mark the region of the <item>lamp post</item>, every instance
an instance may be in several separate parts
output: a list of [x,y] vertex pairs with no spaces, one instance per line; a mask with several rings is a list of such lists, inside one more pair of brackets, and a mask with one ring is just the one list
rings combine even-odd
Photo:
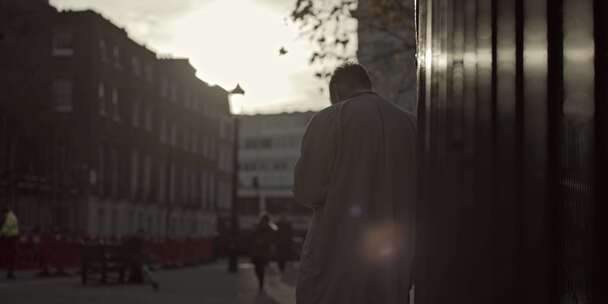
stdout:
[[[237,206],[238,188],[239,181],[238,172],[238,168],[239,134],[240,124],[238,116],[235,114],[233,118],[233,165],[231,205],[231,217],[230,241],[229,245],[230,253],[228,269],[229,273],[234,273],[238,272],[238,252],[237,243],[239,232],[238,210]],[[236,88],[229,93],[231,95],[244,95],[245,93],[243,89],[237,84]]]

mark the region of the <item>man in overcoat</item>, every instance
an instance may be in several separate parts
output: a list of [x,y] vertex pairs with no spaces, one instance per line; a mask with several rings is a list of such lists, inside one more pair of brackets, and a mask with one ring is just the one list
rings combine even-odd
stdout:
[[330,82],[331,106],[321,111],[312,118],[302,141],[301,154],[296,166],[294,192],[296,201],[312,208],[314,212],[312,221],[303,248],[296,294],[298,304],[398,304],[408,303],[414,250],[414,230],[416,187],[416,130],[413,117],[382,98],[373,91],[370,79],[365,69],[360,64],[348,63],[336,69]]

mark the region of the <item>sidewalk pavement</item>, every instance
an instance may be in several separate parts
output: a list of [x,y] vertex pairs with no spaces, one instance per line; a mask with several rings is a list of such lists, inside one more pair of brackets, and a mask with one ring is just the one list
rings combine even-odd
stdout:
[[295,282],[297,274],[297,267],[289,267],[285,275],[281,275],[273,263],[267,270],[266,293],[258,293],[258,288],[252,265],[248,263],[241,263],[237,274],[228,274],[227,269],[227,262],[222,261],[217,263],[198,267],[152,272],[153,277],[159,282],[160,288],[159,292],[154,292],[151,286],[139,285],[81,285],[79,277],[36,279],[33,273],[18,273],[16,281],[8,281],[4,279],[4,273],[0,271],[0,292],[3,302],[14,304],[29,303],[60,304],[85,303],[98,304],[105,303],[117,304],[130,303],[164,303],[231,304],[295,304]]

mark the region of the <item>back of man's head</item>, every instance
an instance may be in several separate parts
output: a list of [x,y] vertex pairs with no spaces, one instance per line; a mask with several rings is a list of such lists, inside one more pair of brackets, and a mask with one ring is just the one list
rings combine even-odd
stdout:
[[361,64],[349,62],[341,65],[335,70],[329,84],[331,103],[334,104],[348,98],[357,93],[365,91],[370,91],[372,88],[371,80],[365,68]]

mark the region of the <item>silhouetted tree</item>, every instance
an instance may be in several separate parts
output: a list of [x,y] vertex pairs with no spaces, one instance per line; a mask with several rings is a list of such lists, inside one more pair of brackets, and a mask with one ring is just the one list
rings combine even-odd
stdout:
[[330,77],[334,66],[349,60],[355,59],[357,55],[357,19],[365,18],[365,24],[369,29],[397,40],[392,49],[387,49],[378,55],[378,60],[397,55],[415,47],[415,42],[411,34],[415,29],[413,0],[366,0],[365,17],[357,12],[358,0],[296,0],[290,15],[290,19],[301,27],[302,35],[314,43],[315,49],[310,59],[310,64],[318,67],[315,76],[320,79],[326,79]]

